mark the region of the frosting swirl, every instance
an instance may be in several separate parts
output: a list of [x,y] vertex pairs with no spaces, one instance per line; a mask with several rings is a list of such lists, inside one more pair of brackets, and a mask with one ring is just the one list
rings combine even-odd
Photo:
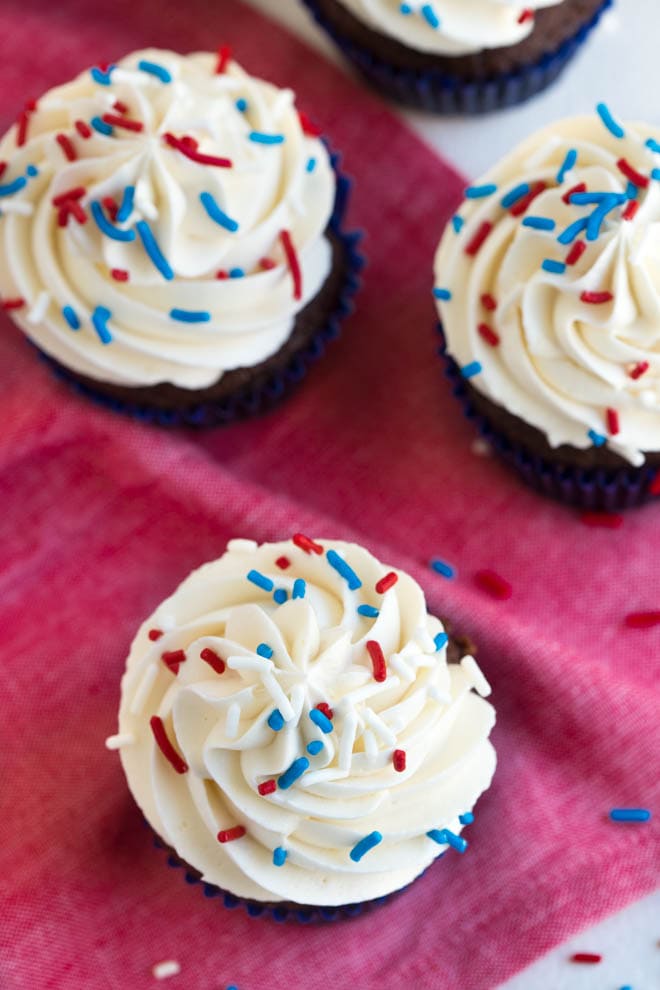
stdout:
[[442,4],[429,3],[424,0],[409,0],[408,4],[396,0],[339,0],[343,5],[372,28],[395,39],[412,49],[440,55],[457,56],[478,52],[482,50],[516,45],[529,35],[534,25],[533,11],[558,4],[564,0],[538,0],[523,3],[518,0],[442,0]]
[[563,120],[530,137],[466,192],[466,200],[446,230],[435,258],[435,293],[449,351],[477,391],[541,430],[553,448],[565,444],[581,449],[604,445],[637,467],[644,463],[646,453],[660,449],[660,129],[643,124],[619,124],[601,103],[598,116]]
[[284,900],[313,905],[339,905],[378,897],[410,883],[450,844],[462,849],[461,820],[489,784],[496,764],[488,736],[495,719],[492,707],[470,689],[489,694],[488,686],[472,657],[447,665],[447,637],[439,620],[427,614],[423,593],[414,580],[401,572],[389,572],[367,551],[353,544],[304,541],[258,545],[244,540],[232,541],[223,557],[196,570],[141,628],[131,648],[123,681],[119,721],[121,758],[132,794],[156,832],[208,881],[237,895],[272,902]]
[[302,125],[291,93],[250,76],[231,60],[218,73],[216,56],[204,53],[185,55],[153,50],[131,54],[107,70],[94,69],[44,95],[35,107],[28,107],[0,143],[0,159],[7,164],[0,185],[0,291],[22,329],[49,355],[80,374],[110,383],[139,387],[168,382],[186,389],[207,388],[229,370],[257,364],[276,353],[292,332],[296,314],[316,295],[331,269],[331,246],[324,235],[335,201],[335,178],[325,146]]

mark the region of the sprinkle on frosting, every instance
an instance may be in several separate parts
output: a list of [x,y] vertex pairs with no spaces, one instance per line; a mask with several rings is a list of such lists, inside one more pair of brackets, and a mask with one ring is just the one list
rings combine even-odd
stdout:
[[350,857],[353,862],[357,863],[370,851],[383,841],[383,837],[381,833],[377,831],[373,831],[358,842],[352,849],[350,853]]
[[162,719],[155,715],[151,717],[149,724],[155,740],[158,747],[165,758],[169,762],[176,773],[181,775],[186,773],[189,769],[187,764],[173,746],[166,732]]

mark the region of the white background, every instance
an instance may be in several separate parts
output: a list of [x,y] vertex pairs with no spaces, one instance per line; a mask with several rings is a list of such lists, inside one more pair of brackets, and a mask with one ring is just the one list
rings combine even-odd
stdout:
[[[401,114],[426,142],[471,179],[479,176],[529,133],[558,118],[591,111],[600,100],[607,102],[616,118],[660,123],[660,0],[616,0],[615,6],[562,77],[551,89],[524,106],[481,117],[448,118],[407,111]],[[572,940],[511,980],[499,990],[619,990],[628,986],[635,990],[660,990],[660,893],[642,901]],[[336,50],[317,27],[298,0],[248,0],[254,6],[282,22],[342,66],[346,67]],[[569,957],[576,950],[603,954],[603,962],[595,966],[570,964]]]

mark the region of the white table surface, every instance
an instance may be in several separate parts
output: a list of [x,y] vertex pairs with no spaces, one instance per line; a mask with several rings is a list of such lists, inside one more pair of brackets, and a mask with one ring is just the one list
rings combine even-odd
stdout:
[[[568,115],[591,112],[597,103],[604,99],[618,118],[660,123],[660,62],[658,43],[660,24],[660,0],[616,0],[614,10],[606,15],[593,37],[556,85],[526,105],[477,118],[434,117],[422,113],[402,111],[402,116],[426,142],[471,179],[483,173],[517,142],[542,125]],[[660,892],[641,901],[556,949],[504,985],[500,990],[621,990],[624,986],[637,990],[660,990]],[[280,21],[343,67],[347,66],[297,0],[248,0],[252,5]],[[568,959],[577,950],[602,954],[603,960],[599,965],[576,965]]]

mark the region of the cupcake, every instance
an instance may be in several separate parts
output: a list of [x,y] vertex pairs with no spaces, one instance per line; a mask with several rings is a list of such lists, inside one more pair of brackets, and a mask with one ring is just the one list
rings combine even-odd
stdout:
[[361,546],[296,535],[289,541],[259,546],[250,540],[231,540],[223,557],[193,572],[141,627],[133,643],[122,682],[118,733],[108,744],[119,749],[129,788],[156,836],[188,870],[189,879],[202,878],[207,894],[224,892],[231,906],[241,899],[253,912],[321,919],[354,913],[411,883],[447,849],[463,852],[468,844],[461,834],[481,793],[490,785],[496,757],[488,737],[495,720],[487,683],[462,639],[450,638],[441,621],[427,613],[423,591],[411,577],[383,565]]
[[314,16],[363,75],[388,96],[415,107],[442,113],[481,113],[520,103],[547,87],[577,52],[612,0],[537,0],[523,4],[520,0],[443,0],[439,2],[384,0],[303,0]]
[[562,501],[593,509],[617,509],[640,503],[660,490],[655,479],[660,461],[660,128],[642,124],[621,124],[602,103],[596,115],[560,121],[533,135],[466,191],[464,202],[446,229],[435,259],[435,289],[449,373],[465,408],[483,432],[530,484]]
[[60,375],[108,405],[157,422],[210,425],[260,410],[288,391],[338,333],[340,317],[347,313],[361,261],[354,248],[358,238],[341,229],[348,182],[337,172],[336,161],[305,115],[296,110],[293,93],[248,75],[223,49],[219,56],[152,50],[131,54],[114,65],[93,68],[27,106],[1,142],[0,296],[4,307]]

